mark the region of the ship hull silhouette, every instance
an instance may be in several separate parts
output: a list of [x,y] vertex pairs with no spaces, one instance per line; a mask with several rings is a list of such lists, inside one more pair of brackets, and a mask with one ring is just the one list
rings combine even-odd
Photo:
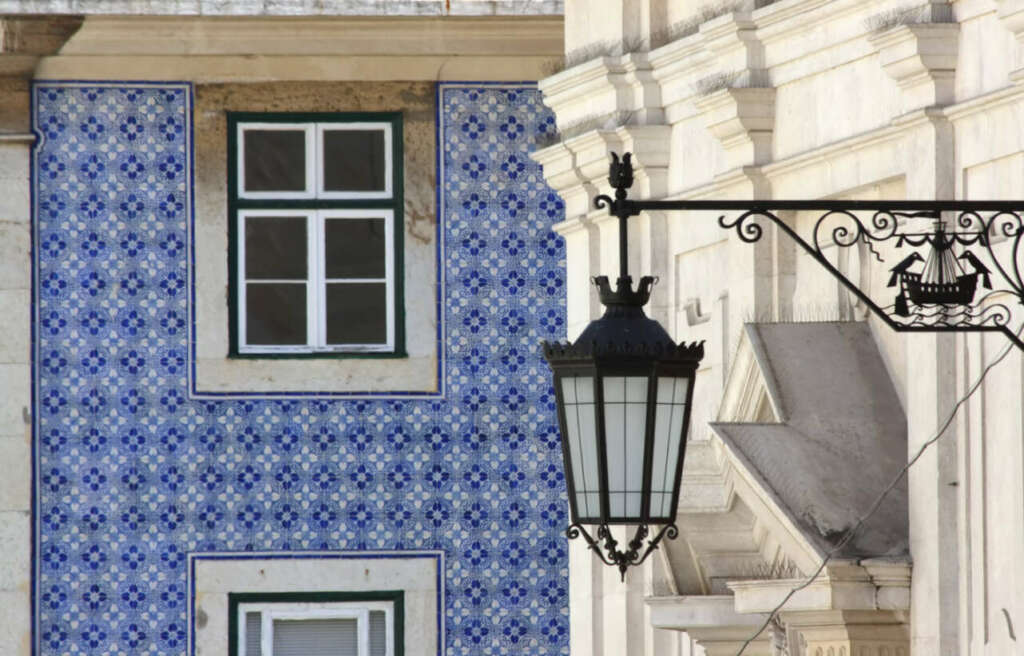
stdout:
[[978,273],[966,273],[949,282],[924,282],[920,273],[903,272],[901,276],[905,292],[911,301],[917,305],[941,304],[948,305],[968,305],[973,301],[977,286]]

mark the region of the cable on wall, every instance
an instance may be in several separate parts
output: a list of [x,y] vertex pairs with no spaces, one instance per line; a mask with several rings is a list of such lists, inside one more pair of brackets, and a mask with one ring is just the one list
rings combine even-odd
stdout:
[[[867,512],[848,530],[843,538],[826,554],[817,570],[803,582],[790,590],[787,594],[769,613],[763,624],[741,646],[735,656],[742,656],[747,647],[767,629],[785,605],[795,594],[811,585],[823,571],[832,558],[848,544],[862,527],[874,514],[885,499],[907,474],[912,466],[923,456],[927,449],[939,440],[953,421],[962,405],[967,402],[980,387],[989,372],[1004,359],[1014,347],[1014,343],[1010,342],[995,359],[986,366],[977,379],[953,407],[949,415],[932,437],[922,444],[915,454],[894,478],[890,484],[881,492]],[[1019,338],[1024,329],[1023,324],[1015,335]]]

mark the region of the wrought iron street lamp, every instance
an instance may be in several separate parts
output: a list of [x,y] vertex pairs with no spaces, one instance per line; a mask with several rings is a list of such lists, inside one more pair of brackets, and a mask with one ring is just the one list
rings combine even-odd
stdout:
[[[629,152],[620,159],[613,153],[608,177],[616,197],[598,196],[594,203],[619,219],[620,274],[613,292],[606,276],[595,278],[606,313],[588,326],[574,343],[544,343],[544,352],[553,372],[572,522],[566,532],[570,540],[581,535],[606,564],[617,566],[623,576],[628,567],[643,562],[665,536],[676,538],[675,511],[677,507],[695,373],[703,354],[703,344],[676,345],[660,325],[643,314],[654,279],[645,275],[634,291],[627,260],[627,221],[642,211],[739,211],[733,220],[719,215],[718,224],[749,244],[760,240],[768,223],[787,236],[889,327],[898,332],[960,332],[1001,333],[1024,351],[1024,340],[1010,327],[1024,322],[1024,201],[941,201],[633,200],[626,197],[634,179]],[[891,274],[885,292],[860,288],[826,258],[825,248],[848,249],[856,247]],[[820,211],[809,238],[803,239],[779,214],[783,211]],[[622,550],[611,533],[612,525],[636,525],[635,533]],[[593,537],[585,528],[598,527]]]
[[[678,535],[675,519],[695,375],[703,353],[703,344],[676,344],[658,322],[647,317],[643,311],[655,279],[644,275],[634,291],[628,271],[627,244],[627,216],[620,216],[620,274],[613,292],[606,276],[594,278],[606,314],[590,323],[574,343],[544,343],[544,353],[554,373],[554,381],[572,523],[567,531],[568,538],[582,536],[607,564],[617,566],[623,578],[628,567],[642,562],[666,534],[671,540]],[[609,180],[624,193],[623,176],[632,176],[627,154],[622,162],[613,163]],[[636,525],[635,534],[621,550],[611,531],[612,525]],[[585,526],[598,526],[593,537]]]

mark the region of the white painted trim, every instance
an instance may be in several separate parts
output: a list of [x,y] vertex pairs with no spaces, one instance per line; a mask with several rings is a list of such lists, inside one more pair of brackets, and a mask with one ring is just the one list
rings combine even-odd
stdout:
[[238,644],[238,656],[249,656],[246,652],[246,614],[259,612],[261,621],[261,649],[263,656],[274,656],[273,647],[273,624],[275,620],[355,619],[357,623],[359,656],[370,656],[369,615],[370,611],[380,611],[385,613],[385,656],[394,656],[394,606],[392,602],[375,601],[353,602],[268,602],[239,604],[237,608]]
[[[239,210],[237,218],[237,281],[238,299],[236,320],[238,324],[238,350],[244,354],[264,354],[354,352],[388,352],[394,350],[396,329],[395,292],[394,211],[390,209],[374,208],[368,209],[306,210],[280,209]],[[307,229],[307,343],[303,345],[251,345],[247,343],[246,326],[246,287],[249,283],[245,274],[245,219],[253,216],[286,216],[305,217]],[[386,342],[382,344],[326,344],[326,248],[324,224],[327,219],[379,218],[385,221],[385,279],[331,279],[335,282],[384,282],[386,286]],[[259,279],[254,284],[276,281]],[[297,283],[291,280],[279,282]]]
[[[316,132],[316,197],[323,199],[344,199],[349,200],[372,199],[389,199],[393,197],[393,171],[394,167],[392,126],[390,122],[324,122],[314,124]],[[351,191],[328,191],[324,189],[323,134],[325,130],[334,131],[363,130],[381,130],[384,134],[384,152],[385,160],[384,167],[385,183],[383,191],[369,191],[365,192]]]
[[[238,188],[237,192],[238,198],[251,199],[279,199],[284,200],[311,199],[316,197],[316,189],[315,182],[318,169],[316,165],[318,150],[314,130],[316,123],[287,123],[239,122],[237,126],[237,150],[235,158]],[[245,191],[245,130],[292,131],[303,131],[305,136],[305,190],[301,192],[276,191],[256,192]]]

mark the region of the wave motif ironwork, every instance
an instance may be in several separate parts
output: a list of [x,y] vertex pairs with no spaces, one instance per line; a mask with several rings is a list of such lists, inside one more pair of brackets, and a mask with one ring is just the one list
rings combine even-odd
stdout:
[[[769,220],[830,272],[875,313],[897,330],[943,331],[948,330],[999,329],[1024,348],[1008,328],[1013,318],[1013,309],[1024,302],[1024,278],[1021,274],[1021,242],[1024,237],[1024,219],[1021,212],[1002,210],[987,213],[977,210],[961,210],[950,220],[942,221],[942,210],[903,211],[875,210],[866,221],[854,210],[826,207],[814,225],[809,243],[801,237],[773,211],[755,207],[732,218],[722,214],[718,219],[720,227],[734,230],[742,242],[753,243],[762,239],[764,228],[757,219]],[[891,243],[895,251],[906,254],[891,269],[890,286],[897,286],[892,303],[878,302],[852,282],[827,259],[824,250],[829,247],[848,248],[863,244],[875,263],[888,264],[876,244]],[[913,219],[931,219],[932,225],[926,230],[910,227]],[[933,276],[926,280],[923,274],[931,272]],[[993,287],[993,278],[1002,283]],[[1016,297],[1008,305],[1007,296]],[[981,286],[988,292],[979,294]],[[914,267],[926,269],[920,273]]]

